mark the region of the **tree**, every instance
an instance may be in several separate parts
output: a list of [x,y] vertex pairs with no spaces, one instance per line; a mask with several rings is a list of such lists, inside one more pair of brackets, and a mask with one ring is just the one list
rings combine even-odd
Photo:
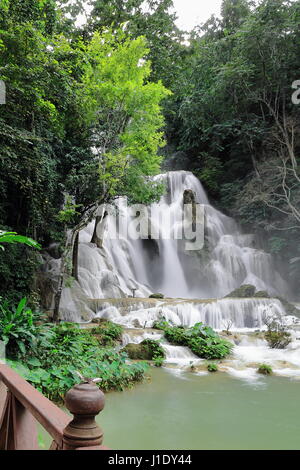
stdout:
[[[117,33],[107,32],[102,34],[96,33],[85,49],[86,58],[80,100],[84,105],[86,120],[90,127],[90,139],[93,150],[90,161],[80,170],[88,176],[88,185],[92,190],[93,199],[86,200],[86,187],[78,189],[76,174],[72,173],[66,184],[72,199],[68,198],[64,208],[60,213],[61,221],[65,221],[65,245],[62,256],[59,285],[56,296],[53,320],[57,320],[59,313],[59,304],[65,276],[73,274],[68,271],[68,261],[72,255],[73,265],[77,265],[78,233],[86,224],[94,218],[100,205],[108,202],[117,196],[123,195],[128,196],[129,202],[149,203],[157,199],[161,193],[161,185],[152,181],[150,177],[159,171],[161,160],[157,153],[159,148],[164,145],[163,135],[161,131],[164,122],[160,107],[161,100],[170,93],[161,83],[152,83],[146,82],[151,70],[150,65],[144,58],[148,51],[143,37],[132,40],[127,38],[123,31]],[[73,272],[76,276],[76,268]]]
[[222,19],[221,24],[223,30],[226,34],[235,32],[242,24],[250,13],[250,5],[254,6],[254,1],[250,2],[247,0],[223,0],[221,7],[221,15]]
[[130,0],[125,2],[122,0],[115,0],[108,2],[105,0],[93,0],[89,2],[93,6],[88,23],[88,29],[94,31],[100,31],[107,28],[117,29],[123,26],[128,36],[134,39],[142,36],[146,37],[148,49],[146,58],[151,61],[151,73],[149,78],[155,82],[161,79],[166,87],[172,88],[181,65],[181,61],[185,53],[186,48],[183,44],[184,39],[184,35],[176,25],[176,14],[171,11],[173,4],[173,0]]

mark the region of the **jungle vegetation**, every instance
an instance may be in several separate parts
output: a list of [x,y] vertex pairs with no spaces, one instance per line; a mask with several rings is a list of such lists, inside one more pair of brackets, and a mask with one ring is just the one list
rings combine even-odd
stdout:
[[[36,240],[43,247],[41,252],[25,244],[13,244],[0,253],[0,296],[12,305],[17,305],[22,297],[27,296],[31,307],[40,303],[35,274],[43,252],[53,243],[58,243],[62,259],[60,289],[67,274],[76,278],[76,240],[80,229],[93,218],[97,207],[119,195],[126,195],[130,201],[148,203],[158,198],[164,189],[151,181],[151,176],[166,168],[191,170],[200,178],[214,204],[258,235],[265,249],[275,255],[295,290],[300,270],[300,251],[299,92],[300,2],[283,0],[223,0],[220,18],[213,17],[189,33],[178,30],[171,0],[146,0],[123,1],[85,0],[0,0],[0,79],[6,84],[6,105],[0,105],[0,229]],[[77,22],[79,16],[86,20]]]

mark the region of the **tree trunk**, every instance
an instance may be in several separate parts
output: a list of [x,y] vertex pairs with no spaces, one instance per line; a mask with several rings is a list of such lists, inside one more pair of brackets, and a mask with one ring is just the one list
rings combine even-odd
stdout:
[[99,241],[100,241],[97,235],[97,229],[98,225],[100,222],[102,218],[102,216],[96,216],[95,222],[93,235],[91,241],[91,243],[95,243],[99,248]]
[[103,215],[99,216],[96,216],[95,223],[95,225],[93,235],[91,241],[91,243],[95,243],[99,249],[103,247],[103,239],[101,238],[99,238],[97,230],[100,223],[103,223],[105,218],[107,217],[108,213],[105,211]]
[[79,241],[79,232],[76,233],[74,244],[72,258],[72,277],[75,278],[76,281],[78,281],[78,259]]
[[72,233],[66,233],[66,238],[65,247],[61,257],[60,271],[59,276],[58,283],[58,287],[54,299],[54,309],[53,313],[52,322],[57,322],[59,319],[59,313],[61,297],[63,288],[67,262],[68,256],[70,252],[70,249],[72,249],[74,236],[76,234]]
[[[65,231],[66,235],[65,236],[66,241],[64,250],[61,258],[60,273],[59,272],[58,287],[54,299],[54,310],[52,320],[53,322],[57,322],[59,318],[59,313],[61,297],[63,289],[65,275],[67,272],[67,265],[68,257],[71,256],[72,258],[72,270],[71,274],[78,280],[78,255],[79,235],[79,231],[83,229],[91,220],[95,213],[97,207],[96,205],[89,208],[85,215],[79,224],[71,231]],[[104,218],[107,214],[105,212]],[[96,231],[97,226],[96,224],[95,231]]]
[[64,276],[64,269],[61,268],[61,270],[59,278],[58,286],[57,290],[55,294],[54,303],[54,310],[52,320],[53,324],[54,323],[58,322],[59,316],[59,312],[61,297],[63,288]]

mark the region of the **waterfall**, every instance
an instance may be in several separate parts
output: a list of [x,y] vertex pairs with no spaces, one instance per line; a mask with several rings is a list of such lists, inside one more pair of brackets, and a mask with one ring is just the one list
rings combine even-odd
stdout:
[[173,363],[183,365],[189,365],[194,364],[200,362],[199,357],[192,353],[189,348],[182,346],[174,346],[167,343],[162,343],[161,345],[163,348],[166,354],[165,363]]
[[[114,228],[114,221],[111,215],[106,218],[102,228],[103,236],[103,246],[99,248],[91,242],[94,225],[94,221],[80,233],[79,256],[79,282],[85,294],[90,298],[117,298],[131,296],[134,288],[136,297],[148,297],[151,292],[160,292],[169,297],[180,298],[221,298],[242,284],[253,284],[260,290],[266,290],[270,293],[284,295],[288,292],[286,284],[274,268],[271,256],[254,246],[255,242],[252,234],[242,234],[234,220],[226,216],[211,206],[199,180],[188,171],[174,171],[155,177],[166,185],[167,191],[160,201],[148,207],[150,229],[160,234],[158,239],[148,238],[137,240],[130,237],[121,236],[117,239],[110,238]],[[174,234],[182,230],[184,217],[183,202],[183,194],[185,190],[193,190],[197,204],[203,204],[205,220],[205,245],[201,250],[186,251],[184,241],[174,239]],[[117,202],[119,216],[120,234],[125,223],[131,220],[130,209],[122,197]]]
[[154,322],[163,318],[174,325],[189,327],[201,322],[217,330],[223,330],[228,328],[235,331],[247,329],[260,329],[265,328],[265,322],[266,318],[275,317],[281,317],[285,315],[284,309],[280,301],[276,299],[263,299],[259,298],[239,299],[227,298],[225,299],[206,301],[171,301],[167,299],[164,303],[158,301],[156,306],[152,306],[137,308],[133,303],[132,308],[128,307],[125,315],[116,307],[107,308],[104,303],[104,308],[99,308],[97,315],[98,317],[108,319],[122,325],[127,328],[152,328]]
[[[129,327],[151,327],[154,321],[163,316],[175,324],[190,326],[200,321],[222,330],[230,322],[234,328],[261,328],[266,312],[272,311],[280,315],[285,313],[281,303],[274,299],[222,299],[241,284],[253,284],[259,290],[267,290],[270,295],[287,297],[287,285],[276,270],[271,255],[256,247],[253,235],[242,233],[235,221],[210,205],[202,185],[192,173],[185,171],[176,171],[156,176],[155,180],[162,182],[167,189],[160,201],[142,209],[147,214],[147,226],[141,230],[143,237],[136,237],[136,233],[125,230],[138,220],[137,213],[128,205],[126,198],[118,198],[115,202],[117,218],[108,210],[107,215],[98,226],[98,244],[91,242],[95,226],[94,220],[80,232],[79,241],[78,270],[79,276],[72,286],[64,288],[61,303],[61,314],[64,319],[78,321],[88,321],[95,315],[110,319]],[[202,221],[203,246],[195,246],[195,250],[187,249],[186,223],[184,202],[187,194],[192,201],[192,207],[201,207],[201,217],[197,213],[195,221]],[[150,303],[149,295],[158,292],[165,294],[166,300]],[[55,271],[58,260],[50,260],[48,269],[51,274]],[[133,307],[127,303],[131,300],[140,304]],[[117,306],[114,302],[123,300],[126,304]]]

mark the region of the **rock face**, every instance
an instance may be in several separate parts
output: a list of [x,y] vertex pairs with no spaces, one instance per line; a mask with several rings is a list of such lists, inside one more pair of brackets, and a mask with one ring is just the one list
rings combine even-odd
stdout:
[[183,200],[184,204],[196,204],[196,199],[194,191],[190,189],[185,189],[183,193]]
[[[80,284],[76,280],[71,280],[68,287],[65,287],[62,292],[61,302],[60,304],[61,318],[66,321],[84,322],[89,321],[94,317],[94,313],[89,306],[89,301],[88,297],[83,290]],[[41,306],[48,314],[51,319],[54,307],[54,297],[57,289],[60,264],[60,259],[53,258],[47,253],[43,253],[43,263],[36,275],[37,281],[37,287],[40,293],[41,302]]]

